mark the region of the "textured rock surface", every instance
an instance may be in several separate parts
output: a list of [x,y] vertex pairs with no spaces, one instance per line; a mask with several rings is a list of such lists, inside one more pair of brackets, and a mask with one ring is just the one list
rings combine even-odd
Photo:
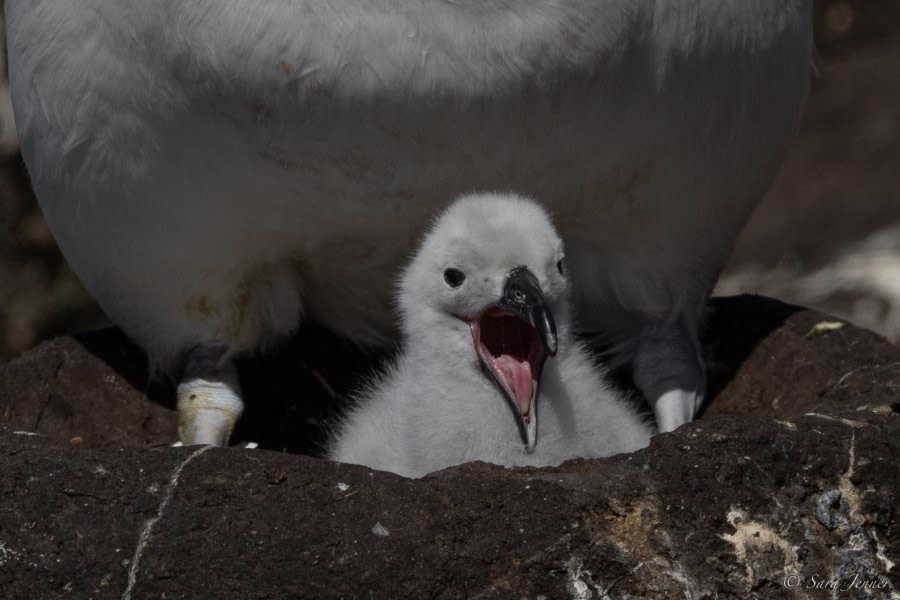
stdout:
[[[416,481],[300,455],[261,450],[164,447],[174,430],[170,391],[163,385],[146,386],[142,357],[114,331],[57,339],[0,368],[0,482],[0,587],[9,598],[293,598],[297,597],[704,598],[893,598],[900,588],[897,458],[900,454],[900,349],[854,326],[816,326],[834,319],[762,298],[740,297],[714,301],[707,338],[712,359],[713,398],[700,421],[655,438],[647,450],[600,460],[574,461],[553,469],[506,469],[480,464],[464,465]],[[252,407],[237,438],[259,440],[263,447],[301,449],[294,426],[314,435],[354,380],[373,359],[318,332],[309,332],[277,354],[242,365],[241,378]]]

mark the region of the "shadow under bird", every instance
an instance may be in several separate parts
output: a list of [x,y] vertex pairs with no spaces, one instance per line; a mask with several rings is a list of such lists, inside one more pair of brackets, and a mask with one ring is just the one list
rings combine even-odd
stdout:
[[611,389],[571,331],[570,306],[571,287],[563,260],[563,244],[546,214],[535,202],[512,194],[476,194],[460,198],[438,218],[402,275],[398,295],[402,349],[400,355],[357,399],[358,403],[337,426],[326,454],[329,458],[416,477],[453,465],[478,460],[509,466],[551,466],[576,457],[599,457],[638,449],[648,445],[652,429],[618,393]]
[[244,406],[233,358],[277,343],[309,318],[361,344],[390,344],[398,335],[391,314],[392,281],[433,214],[471,190],[512,190],[545,202],[566,242],[569,276],[575,284],[573,326],[607,350],[611,365],[627,365],[664,432],[693,419],[705,393],[705,369],[698,340],[705,302],[747,218],[769,186],[800,120],[811,70],[811,0],[540,0],[373,2],[364,0],[148,2],[144,0],[6,0],[5,5],[11,94],[22,151],[40,207],[70,265],[112,320],[146,351],[155,367],[178,378],[179,436],[185,444],[225,444]]

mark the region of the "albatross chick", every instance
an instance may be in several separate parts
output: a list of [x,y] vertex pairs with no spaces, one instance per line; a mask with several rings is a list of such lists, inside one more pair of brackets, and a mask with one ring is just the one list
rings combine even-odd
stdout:
[[653,431],[636,411],[608,385],[570,329],[570,288],[563,257],[563,244],[546,213],[532,201],[515,195],[481,194],[461,197],[438,218],[401,278],[398,297],[403,346],[400,356],[358,397],[358,403],[337,427],[328,451],[329,458],[415,477],[457,464],[478,460],[509,466],[550,466],[575,457],[599,457],[646,447]]

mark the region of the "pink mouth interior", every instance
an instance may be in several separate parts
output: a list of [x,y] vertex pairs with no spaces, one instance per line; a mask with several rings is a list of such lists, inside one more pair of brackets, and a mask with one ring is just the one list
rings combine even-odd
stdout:
[[490,308],[471,324],[476,350],[488,368],[492,370],[498,381],[515,400],[523,416],[529,418],[536,384],[540,378],[544,350],[536,330],[529,323],[505,310],[498,308]]

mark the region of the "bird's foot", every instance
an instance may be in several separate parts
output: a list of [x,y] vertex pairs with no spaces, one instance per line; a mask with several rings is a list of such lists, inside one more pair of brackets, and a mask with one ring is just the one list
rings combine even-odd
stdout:
[[177,389],[178,436],[185,446],[203,444],[220,446],[226,445],[236,423],[243,411],[243,404],[237,371],[224,346],[200,344],[188,353],[185,370]]
[[703,396],[696,392],[680,389],[673,389],[662,394],[654,400],[651,399],[659,433],[672,431],[680,426],[693,420],[703,401]]
[[699,342],[696,336],[687,332],[691,331],[670,322],[647,327],[640,337],[639,344],[632,363],[634,382],[648,400],[653,409],[659,432],[669,432],[694,419],[703,403],[706,386],[705,368],[699,350]]

